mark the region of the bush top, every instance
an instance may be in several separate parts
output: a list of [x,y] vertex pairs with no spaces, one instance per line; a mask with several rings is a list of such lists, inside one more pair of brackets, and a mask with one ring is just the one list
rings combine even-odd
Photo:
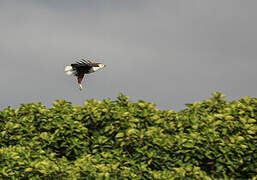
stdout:
[[0,112],[0,177],[4,178],[11,177],[58,179],[56,178],[69,179],[94,178],[127,179],[160,179],[193,178],[197,179],[224,178],[257,178],[257,98],[245,97],[236,101],[228,102],[224,99],[224,94],[214,92],[212,97],[204,101],[186,105],[186,109],[176,112],[172,110],[158,110],[153,103],[146,102],[141,100],[135,103],[130,101],[128,97],[121,93],[115,101],[108,99],[100,101],[92,99],[85,102],[83,106],[75,106],[64,100],[58,100],[53,103],[53,107],[48,109],[40,103],[23,104],[17,109],[9,107]]

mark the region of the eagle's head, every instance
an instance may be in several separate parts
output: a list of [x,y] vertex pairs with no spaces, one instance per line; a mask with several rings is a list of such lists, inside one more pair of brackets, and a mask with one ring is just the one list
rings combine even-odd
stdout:
[[99,70],[107,66],[101,63],[92,63],[92,71],[94,72]]
[[107,67],[106,66],[106,65],[101,63],[100,63],[97,65],[101,68]]

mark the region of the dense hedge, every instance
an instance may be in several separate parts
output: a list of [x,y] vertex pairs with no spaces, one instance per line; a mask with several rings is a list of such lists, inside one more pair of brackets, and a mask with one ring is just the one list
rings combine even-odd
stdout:
[[70,102],[59,100],[53,103],[53,107],[49,109],[39,103],[25,104],[16,109],[10,107],[0,112],[0,178],[39,179],[183,179],[250,178],[257,179],[257,98],[246,97],[237,101],[227,102],[220,93],[213,93],[213,97],[205,101],[187,105],[187,109],[177,112],[170,110],[158,110],[153,103],[142,101],[135,103],[129,101],[128,97],[121,94],[115,102],[108,99],[102,101],[90,100],[86,102],[84,106],[72,106]]

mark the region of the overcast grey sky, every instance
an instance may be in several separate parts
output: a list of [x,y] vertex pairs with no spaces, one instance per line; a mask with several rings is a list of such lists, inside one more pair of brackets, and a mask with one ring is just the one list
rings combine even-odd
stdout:
[[[196,0],[192,1],[178,0],[118,0],[76,0],[72,1],[68,0],[0,0],[0,81],[1,85],[0,94],[0,109],[10,106],[17,107],[20,103],[40,102],[48,106],[57,99],[65,99],[81,106],[88,99],[95,98],[99,100],[109,97],[114,100],[120,91],[131,98],[134,102],[140,99],[157,103],[158,108],[179,110],[185,108],[184,104],[202,100],[210,97],[212,92],[218,91],[226,94],[228,99],[233,100],[246,96],[257,97],[256,71],[257,63],[257,10],[257,1],[229,0]],[[71,77],[64,74],[64,66],[73,62],[80,57],[91,58],[108,65],[104,70],[88,75],[82,84],[87,87],[80,92],[75,77]]]

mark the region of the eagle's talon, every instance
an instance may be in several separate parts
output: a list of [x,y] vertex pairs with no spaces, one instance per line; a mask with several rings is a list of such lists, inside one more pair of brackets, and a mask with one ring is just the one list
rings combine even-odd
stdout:
[[81,84],[79,84],[80,91],[82,91],[83,88]]

